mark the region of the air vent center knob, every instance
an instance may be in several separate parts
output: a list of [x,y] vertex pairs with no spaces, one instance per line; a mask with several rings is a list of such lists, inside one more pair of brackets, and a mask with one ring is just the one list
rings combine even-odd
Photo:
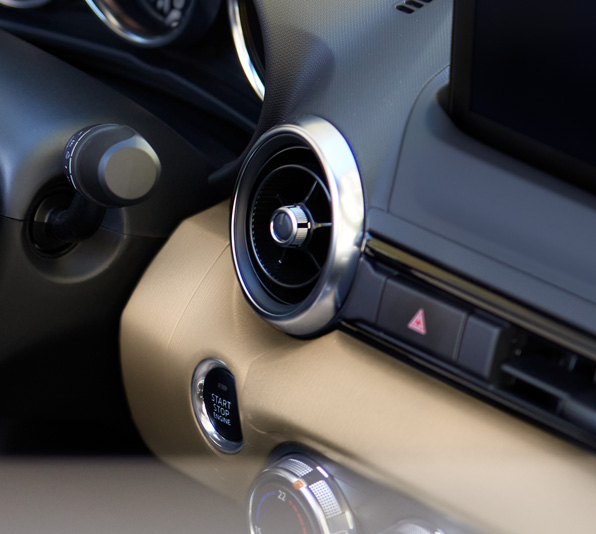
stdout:
[[309,235],[312,225],[306,209],[299,205],[294,205],[290,206],[285,206],[278,209],[273,213],[270,223],[270,232],[273,239],[282,247],[301,247],[306,241]]

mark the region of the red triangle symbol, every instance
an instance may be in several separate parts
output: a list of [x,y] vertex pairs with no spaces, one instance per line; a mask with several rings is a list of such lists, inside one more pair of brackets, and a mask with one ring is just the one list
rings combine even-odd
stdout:
[[422,335],[426,335],[427,332],[426,327],[425,314],[424,309],[420,308],[413,317],[408,324],[408,328]]

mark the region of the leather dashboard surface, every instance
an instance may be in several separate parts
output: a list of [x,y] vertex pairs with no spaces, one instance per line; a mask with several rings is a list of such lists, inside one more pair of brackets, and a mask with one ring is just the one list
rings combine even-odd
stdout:
[[[483,531],[508,533],[590,531],[594,523],[593,496],[596,492],[596,462],[593,455],[448,386],[339,331],[311,340],[299,340],[280,333],[257,317],[242,296],[232,265],[229,247],[229,207],[226,202],[183,222],[146,272],[126,308],[121,325],[122,362],[126,388],[134,419],[148,445],[160,458],[217,491],[243,502],[253,480],[276,445],[289,441],[302,443],[335,461],[420,500]],[[206,357],[223,360],[235,376],[245,445],[237,455],[226,455],[214,450],[203,437],[194,416],[189,395],[193,369]]]

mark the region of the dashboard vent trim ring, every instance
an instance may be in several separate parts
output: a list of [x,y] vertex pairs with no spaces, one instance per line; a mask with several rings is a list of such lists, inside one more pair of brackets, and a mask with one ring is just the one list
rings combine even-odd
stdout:
[[[308,116],[297,121],[272,128],[259,139],[244,162],[237,183],[233,202],[231,236],[234,265],[245,296],[263,318],[286,333],[298,336],[311,336],[324,330],[332,324],[348,292],[355,274],[364,236],[364,196],[358,168],[349,144],[333,125],[321,118]],[[284,271],[271,277],[264,272],[262,258],[257,259],[257,253],[263,250],[263,242],[275,252],[276,243],[269,233],[270,217],[286,201],[290,204],[303,201],[305,209],[312,217],[311,224],[316,227],[301,245],[293,250],[279,246],[277,252],[290,255],[293,262],[300,254],[316,256],[320,272],[307,283],[293,283],[297,280]],[[296,176],[279,175],[275,186],[292,190],[287,199],[257,211],[260,218],[256,251],[253,247],[255,230],[253,224],[254,208],[263,185],[279,168],[296,170]],[[283,285],[288,281],[301,289],[284,292]],[[317,202],[312,201],[312,190],[318,190]],[[301,185],[300,180],[310,180],[309,184]],[[272,198],[277,190],[266,193]],[[277,277],[281,284],[270,282]],[[271,266],[271,257],[265,263]]]

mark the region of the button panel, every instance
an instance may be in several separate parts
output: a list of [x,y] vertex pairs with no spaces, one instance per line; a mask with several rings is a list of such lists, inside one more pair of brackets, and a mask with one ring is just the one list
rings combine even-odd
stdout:
[[346,320],[354,322],[363,322],[373,326],[377,318],[379,303],[382,297],[387,277],[387,275],[374,266],[368,261],[364,259],[360,259],[356,277],[350,291],[349,298],[343,311],[343,316]]
[[383,343],[396,356],[410,358],[415,362],[482,394],[581,442],[596,449],[596,361],[593,350],[581,342],[581,332],[576,340],[555,341],[546,333],[545,326],[553,323],[547,318],[543,325],[517,323],[517,318],[524,319],[524,313],[518,314],[519,304],[512,300],[510,308],[503,306],[502,299],[492,302],[479,292],[451,291],[439,283],[433,284],[432,273],[426,273],[430,278],[426,279],[411,266],[396,259],[385,261],[373,255],[361,258],[355,284],[343,312],[344,324]]
[[510,325],[495,318],[487,319],[475,313],[467,321],[458,357],[458,363],[463,368],[486,380],[492,380],[500,371],[500,366],[505,359],[510,356],[515,344],[515,331]]
[[467,310],[434,295],[409,283],[394,278],[387,281],[378,314],[377,326],[385,332],[399,340],[412,345],[444,359],[452,360],[456,359],[468,314]]

